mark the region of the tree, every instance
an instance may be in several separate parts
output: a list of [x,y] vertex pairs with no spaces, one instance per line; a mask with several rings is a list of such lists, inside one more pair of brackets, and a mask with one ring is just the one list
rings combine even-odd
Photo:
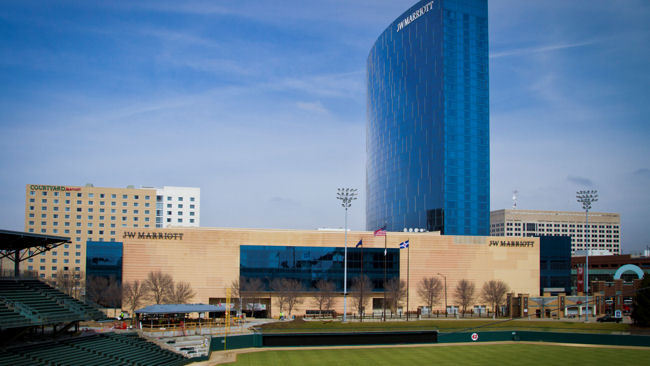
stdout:
[[68,295],[75,298],[80,299],[82,294],[82,290],[85,286],[85,274],[77,272],[73,274],[69,271],[66,271],[62,269],[59,269],[55,277],[48,281],[51,286]]
[[167,303],[176,304],[186,304],[196,295],[191,286],[190,283],[181,281],[172,286],[170,291],[166,295],[165,299]]
[[270,283],[270,290],[276,295],[275,298],[276,303],[281,313],[285,309],[286,297],[279,295],[283,292],[285,284],[284,283],[285,279],[275,278]]
[[264,291],[264,284],[262,280],[258,278],[248,278],[241,276],[240,278],[233,281],[231,285],[232,297],[234,298],[238,298],[240,303],[239,308],[240,313],[244,310],[249,310],[248,301],[253,301],[253,308],[250,310],[255,311],[255,305],[260,295],[260,293]]
[[631,317],[635,325],[639,326],[646,327],[650,326],[650,276],[646,274],[640,284],[640,286],[636,293],[634,300],[634,307],[632,311]]
[[406,282],[398,278],[394,278],[386,281],[386,295],[387,305],[390,309],[392,313],[396,313],[400,302],[406,295]]
[[490,280],[483,285],[481,293],[481,296],[483,300],[491,304],[493,310],[498,317],[499,313],[499,306],[504,303],[505,298],[509,288],[507,284],[500,280]]
[[460,303],[462,309],[462,313],[465,314],[467,307],[473,302],[475,293],[475,285],[471,282],[462,278],[457,285],[455,291],[455,295],[457,299]]
[[249,309],[254,312],[256,309],[255,305],[259,302],[259,298],[261,294],[265,289],[264,283],[261,279],[257,278],[249,278],[244,284],[242,291],[242,296],[246,304],[246,309],[248,309],[248,301],[252,302],[252,309]]
[[162,304],[168,296],[169,293],[173,292],[174,288],[174,282],[169,274],[165,274],[160,271],[151,271],[147,276],[144,283],[147,290],[147,298],[156,304]]
[[370,295],[372,290],[372,286],[371,282],[367,276],[363,275],[362,276],[356,277],[352,279],[352,284],[350,287],[350,294],[352,297],[353,307],[355,307],[360,317],[362,317],[364,312],[366,303]]
[[276,300],[281,312],[286,306],[289,316],[290,316],[295,305],[302,303],[302,299],[298,296],[305,289],[299,280],[291,279],[286,279],[274,279],[271,283],[271,288],[274,293],[275,291]]
[[439,302],[442,289],[443,289],[443,285],[439,278],[435,277],[430,277],[428,278],[423,278],[418,284],[417,288],[417,292],[420,297],[425,300],[426,305],[430,311],[434,308],[432,307]]
[[120,285],[114,277],[93,276],[89,276],[87,281],[86,290],[86,298],[90,301],[102,306],[112,308],[121,307],[121,290]]
[[231,294],[233,298],[239,299],[239,314],[241,314],[242,310],[242,301],[243,303],[242,294],[242,285],[245,281],[244,277],[240,276],[240,278],[238,279],[233,280],[231,284]]
[[314,302],[318,308],[322,317],[322,312],[326,309],[328,310],[332,308],[333,303],[335,295],[335,287],[334,283],[322,279],[317,282],[315,286],[317,290],[314,294],[313,297]]
[[146,286],[142,283],[137,280],[132,282],[123,284],[122,289],[122,305],[125,307],[132,313],[138,308],[146,295],[147,291]]

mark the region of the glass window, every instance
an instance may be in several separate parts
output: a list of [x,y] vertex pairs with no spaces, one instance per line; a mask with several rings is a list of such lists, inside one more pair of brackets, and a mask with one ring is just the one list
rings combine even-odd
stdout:
[[[321,279],[325,279],[334,283],[338,292],[343,290],[343,269],[344,247],[299,247],[277,246],[254,246],[242,245],[240,249],[240,275],[249,278],[260,278],[268,291],[270,287],[270,281],[276,278],[287,278],[300,280],[307,291],[314,290],[316,282]],[[365,248],[361,257],[362,249],[348,248],[348,287],[352,283],[352,279],[359,276],[363,264],[363,274],[369,277],[373,285],[373,291],[383,291],[384,267],[384,250],[380,248]],[[387,250],[386,263],[386,279],[399,278],[399,249],[392,249]]]

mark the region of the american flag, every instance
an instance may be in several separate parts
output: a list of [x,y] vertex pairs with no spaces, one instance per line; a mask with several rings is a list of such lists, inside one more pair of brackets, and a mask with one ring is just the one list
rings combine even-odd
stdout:
[[386,229],[385,231],[386,226],[384,226],[374,231],[374,236],[386,236]]

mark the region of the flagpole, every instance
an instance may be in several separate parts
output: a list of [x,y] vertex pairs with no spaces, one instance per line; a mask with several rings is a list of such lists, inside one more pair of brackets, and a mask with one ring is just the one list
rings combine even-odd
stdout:
[[386,282],[387,254],[387,235],[385,235],[385,241],[384,262],[384,280],[383,285],[384,289],[383,294],[383,320],[385,323],[386,319]]
[[407,322],[409,319],[409,287],[410,281],[409,283],[410,277],[410,239],[407,239],[407,243],[409,244],[407,248],[407,298],[406,317]]
[[365,300],[363,292],[363,288],[365,284],[365,282],[363,276],[363,242],[361,242],[361,277],[359,282],[361,294],[361,314],[358,315],[360,315],[359,322],[363,322],[363,313],[365,312],[365,308],[363,304],[363,300]]

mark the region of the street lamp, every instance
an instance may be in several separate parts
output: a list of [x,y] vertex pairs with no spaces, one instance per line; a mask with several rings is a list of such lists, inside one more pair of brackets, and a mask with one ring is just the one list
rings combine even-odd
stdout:
[[445,314],[447,314],[447,291],[446,280],[446,276],[440,273],[437,273],[438,275],[443,277],[444,279],[444,284],[445,302]]
[[590,242],[589,240],[590,236],[587,236],[588,224],[588,213],[591,208],[591,203],[598,201],[598,194],[596,190],[582,190],[576,192],[577,201],[582,204],[583,208],[585,211],[586,216],[585,223],[586,221],[584,234],[586,251],[585,262],[585,269],[584,273],[585,277],[585,284],[586,306],[585,321],[588,321],[589,307],[589,284],[588,280],[589,262],[589,258]]
[[346,317],[347,309],[346,305],[347,291],[347,216],[348,210],[351,206],[352,201],[357,199],[357,189],[347,188],[338,188],[337,199],[341,200],[341,204],[345,211],[345,228],[344,235],[345,239],[344,260],[344,305],[343,322],[346,322],[347,318]]

